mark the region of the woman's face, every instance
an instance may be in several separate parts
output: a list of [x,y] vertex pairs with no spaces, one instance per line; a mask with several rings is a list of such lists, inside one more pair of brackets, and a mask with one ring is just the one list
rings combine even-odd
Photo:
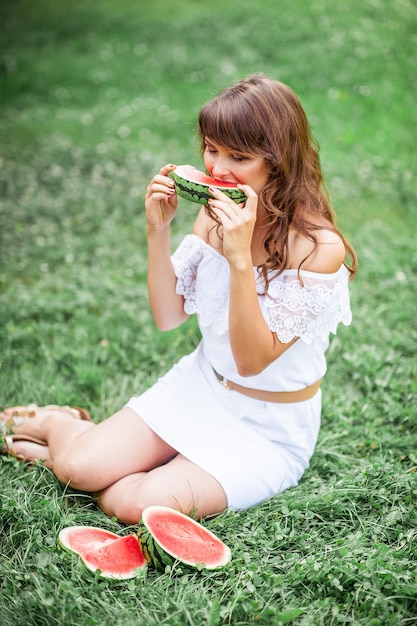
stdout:
[[269,172],[264,157],[257,155],[250,155],[237,152],[232,152],[220,145],[205,137],[204,164],[207,170],[212,177],[224,182],[231,182],[248,185],[259,195],[266,183],[269,177]]

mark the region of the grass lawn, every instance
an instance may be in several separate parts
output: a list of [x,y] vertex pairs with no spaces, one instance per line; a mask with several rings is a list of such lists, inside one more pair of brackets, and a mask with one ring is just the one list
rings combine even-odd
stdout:
[[[194,318],[180,329],[163,334],[154,327],[147,299],[144,193],[149,178],[166,162],[200,164],[194,129],[198,108],[218,90],[246,74],[261,70],[289,84],[300,96],[320,145],[323,167],[341,228],[358,249],[361,270],[352,286],[353,325],[334,336],[328,353],[329,371],[325,381],[322,429],[315,456],[299,486],[244,513],[227,513],[204,523],[232,548],[232,563],[217,573],[190,572],[179,564],[160,574],[150,569],[146,577],[122,583],[104,581],[88,574],[78,561],[57,548],[57,535],[63,527],[78,524],[98,525],[123,535],[133,531],[99,513],[89,497],[64,487],[41,465],[28,467],[8,457],[0,458],[0,623],[4,626],[203,626],[263,624],[397,626],[417,624],[417,352],[416,84],[417,8],[413,0],[353,0],[343,3],[331,0],[234,0],[203,3],[193,0],[74,0],[70,2],[2,0],[0,18],[0,404],[53,403],[86,406],[98,422],[143,389],[200,341]],[[183,200],[173,227],[173,246],[192,226],[197,207]]]

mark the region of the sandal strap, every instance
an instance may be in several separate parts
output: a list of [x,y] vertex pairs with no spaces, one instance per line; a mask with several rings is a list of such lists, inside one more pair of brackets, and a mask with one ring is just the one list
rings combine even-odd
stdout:
[[[1,421],[0,419],[0,437],[4,439],[4,438],[15,435],[12,430],[14,426],[20,426],[22,419],[31,418],[36,416],[37,405],[33,404],[30,404],[23,408],[15,410],[7,420]],[[45,409],[61,411],[71,414],[73,418],[78,420],[89,421],[91,420],[89,412],[85,409],[78,407],[55,405],[46,405]],[[43,443],[39,440],[36,440],[36,442]],[[22,439],[25,436],[21,435]]]
[[76,407],[67,405],[47,405],[43,408],[48,409],[65,411],[71,413],[74,418],[86,421],[90,421],[90,416],[87,410],[80,407]]

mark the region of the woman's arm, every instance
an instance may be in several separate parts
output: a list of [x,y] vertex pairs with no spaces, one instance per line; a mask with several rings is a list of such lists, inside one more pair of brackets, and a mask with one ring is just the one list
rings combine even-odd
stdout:
[[169,330],[178,326],[188,317],[184,310],[184,300],[182,296],[176,293],[176,278],[171,260],[169,230],[170,224],[175,215],[177,206],[177,198],[172,180],[168,176],[169,172],[173,170],[175,166],[166,164],[152,180],[147,189],[145,200],[147,227],[148,257],[148,291],[151,308],[157,326],[162,330]]
[[223,226],[223,253],[229,262],[230,270],[229,331],[231,347],[238,372],[242,376],[252,376],[258,374],[283,353],[293,342],[285,344],[279,341],[275,333],[270,330],[265,321],[259,303],[256,287],[252,256],[252,238],[256,221],[258,197],[249,186],[240,186],[249,199],[243,207],[232,202],[217,190],[210,190],[214,197],[214,201],[209,201],[211,208],[215,211]]
[[[223,253],[229,262],[230,268],[229,330],[231,347],[238,372],[242,376],[252,376],[260,373],[271,363],[282,355],[298,338],[283,344],[274,332],[270,330],[263,316],[259,303],[253,266],[251,243],[256,221],[258,199],[256,194],[250,187],[241,185],[242,189],[248,197],[245,207],[234,205],[220,192],[212,192],[216,199],[209,204],[216,212],[223,225]],[[333,233],[331,242],[324,236],[326,240],[319,243],[305,268],[311,271],[332,272],[339,268],[344,259],[345,251],[341,240],[335,241]],[[298,241],[291,255],[297,266],[305,256],[306,248],[304,240],[302,245]]]
[[252,262],[246,266],[242,264],[230,266],[230,294],[229,317],[229,330],[231,347],[238,372],[242,376],[252,376],[260,373],[271,363],[284,353],[296,340],[295,339],[288,343],[282,343],[274,332],[270,330],[266,323],[260,308],[256,287]]

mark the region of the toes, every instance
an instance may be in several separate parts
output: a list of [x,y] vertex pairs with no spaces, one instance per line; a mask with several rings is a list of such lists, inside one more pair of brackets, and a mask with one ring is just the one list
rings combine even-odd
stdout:
[[21,461],[30,462],[42,461],[47,463],[51,462],[50,452],[48,446],[26,441],[13,441],[9,442],[6,442],[7,448],[7,452],[5,449],[3,452]]

